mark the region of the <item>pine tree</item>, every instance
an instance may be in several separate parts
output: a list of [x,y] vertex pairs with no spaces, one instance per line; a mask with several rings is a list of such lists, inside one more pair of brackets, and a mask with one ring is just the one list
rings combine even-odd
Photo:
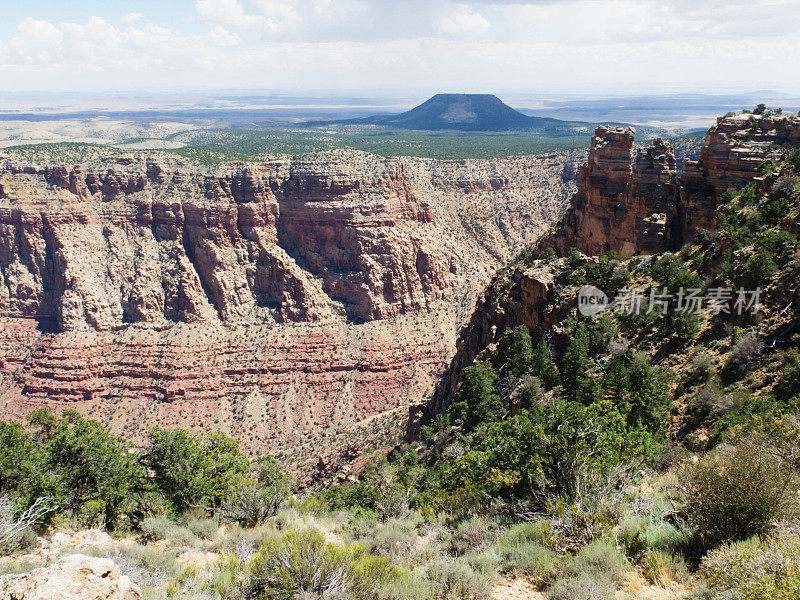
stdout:
[[517,377],[521,377],[530,371],[532,365],[533,353],[533,348],[530,333],[526,326],[520,325],[513,330],[512,336],[512,340],[507,353],[506,365],[509,371]]
[[585,329],[579,325],[561,361],[561,377],[567,398],[587,405],[599,399],[600,391],[599,385],[589,373],[593,363],[588,357],[588,346]]
[[492,366],[477,360],[474,364],[464,369],[462,378],[461,399],[466,405],[465,430],[471,430],[481,423],[492,421],[500,417],[503,409],[501,401],[495,390],[494,384],[498,376],[491,367]]

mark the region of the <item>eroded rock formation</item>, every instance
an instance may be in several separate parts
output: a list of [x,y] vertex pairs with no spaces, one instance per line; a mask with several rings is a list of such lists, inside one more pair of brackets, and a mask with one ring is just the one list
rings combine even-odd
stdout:
[[429,393],[454,349],[456,332],[471,312],[476,296],[494,270],[556,221],[571,190],[561,177],[565,156],[524,157],[499,161],[435,161],[424,159],[386,159],[355,151],[334,151],[261,163],[201,168],[169,155],[102,157],[72,166],[40,166],[12,154],[0,161],[0,393],[6,414],[19,418],[38,406],[74,407],[138,441],[151,425],[222,429],[240,437],[246,450],[283,452],[284,457],[316,463],[324,440],[347,446],[350,431],[377,415],[399,414]]
[[699,228],[713,228],[716,209],[723,193],[730,188],[740,189],[750,182],[762,180],[761,165],[770,160],[783,158],[800,146],[800,117],[741,114],[717,118],[717,124],[706,133],[698,161],[685,160],[682,174],[677,173],[675,158],[669,144],[657,138],[648,146],[637,149],[634,144],[634,129],[625,127],[598,127],[593,136],[587,162],[578,171],[577,191],[563,220],[556,229],[539,241],[537,251],[554,248],[562,258],[520,263],[496,278],[484,293],[457,343],[458,350],[431,398],[426,404],[412,407],[406,439],[415,440],[419,426],[443,411],[457,386],[462,372],[482,350],[498,343],[503,331],[521,324],[551,339],[559,337],[559,323],[575,310],[575,303],[552,303],[559,290],[553,284],[555,272],[566,269],[564,256],[574,247],[587,256],[581,260],[597,261],[596,255],[615,250],[626,256],[674,251],[695,237]]
[[717,125],[707,132],[698,161],[684,160],[682,173],[678,173],[675,157],[669,144],[658,138],[644,148],[634,148],[634,129],[626,127],[599,127],[592,138],[588,161],[579,169],[577,190],[561,226],[543,242],[542,246],[551,245],[563,254],[573,247],[586,254],[596,255],[615,250],[627,257],[642,253],[646,254],[674,250],[695,237],[698,229],[711,229],[720,196],[729,188],[740,188],[758,175],[759,166],[766,161],[783,157],[800,144],[800,117],[740,114],[717,118]]

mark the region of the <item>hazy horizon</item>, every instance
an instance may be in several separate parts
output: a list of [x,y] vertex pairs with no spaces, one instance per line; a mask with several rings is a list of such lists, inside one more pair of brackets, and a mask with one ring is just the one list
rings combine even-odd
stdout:
[[0,69],[5,91],[136,93],[269,90],[273,93],[369,94],[423,98],[442,91],[567,95],[582,94],[749,93],[760,89],[790,94],[800,94],[800,3],[781,0],[691,2],[684,0],[669,2],[622,0],[451,1],[275,0],[181,0],[167,4],[148,0],[109,3],[96,0],[69,4],[48,0],[34,0],[6,5],[0,29]]

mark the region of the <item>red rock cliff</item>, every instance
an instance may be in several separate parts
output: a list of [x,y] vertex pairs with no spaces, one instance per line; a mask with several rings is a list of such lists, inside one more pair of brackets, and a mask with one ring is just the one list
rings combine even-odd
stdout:
[[[616,250],[626,256],[674,251],[695,236],[699,228],[712,228],[718,200],[728,188],[740,188],[759,177],[759,168],[766,160],[782,158],[800,146],[800,117],[741,115],[719,117],[706,136],[697,161],[685,161],[683,174],[677,175],[675,159],[669,144],[657,138],[650,146],[635,149],[633,128],[599,127],[592,138],[588,160],[578,171],[577,191],[563,220],[555,230],[539,241],[538,250],[553,246],[562,257],[573,247],[590,256]],[[499,336],[507,329],[522,325],[551,337],[558,337],[558,325],[576,305],[554,305],[553,270],[565,268],[565,258],[556,261],[538,260],[526,269],[518,265],[496,278],[484,293],[468,324],[462,331],[457,343],[457,352],[431,398],[426,404],[412,407],[407,439],[414,440],[419,426],[443,411],[458,383],[462,372],[483,349],[498,342]]]
[[695,238],[697,230],[713,228],[713,218],[721,194],[730,187],[740,188],[756,176],[759,166],[766,161],[784,156],[800,143],[800,118],[789,116],[764,116],[741,114],[719,118],[706,135],[698,161],[685,161],[682,174],[678,174],[674,155],[668,143],[656,138],[649,147],[634,148],[634,129],[625,127],[599,127],[592,138],[588,161],[578,172],[578,189],[560,227],[543,241],[542,245],[551,245],[563,254],[573,247],[586,254],[596,255],[615,250],[627,257],[642,253],[656,253],[679,248],[685,242]]
[[200,169],[169,155],[100,158],[75,166],[38,166],[11,154],[0,162],[0,395],[6,414],[19,418],[38,406],[74,407],[138,441],[151,424],[225,430],[239,437],[248,451],[275,451],[288,461],[314,466],[321,448],[351,445],[366,434],[384,436],[373,417],[403,416],[408,405],[427,396],[454,349],[456,332],[471,311],[476,296],[494,270],[553,223],[565,205],[569,188],[562,180],[563,156],[527,157],[497,161],[440,162],[423,159],[386,159],[358,152],[338,151],[263,163]]

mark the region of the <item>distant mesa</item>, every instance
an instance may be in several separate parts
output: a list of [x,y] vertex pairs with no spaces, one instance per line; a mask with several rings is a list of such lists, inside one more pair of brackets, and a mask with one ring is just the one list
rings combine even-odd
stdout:
[[412,130],[511,131],[568,126],[567,122],[555,119],[527,116],[503,103],[497,96],[490,94],[456,94],[449,93],[435,95],[423,103],[408,111],[397,115],[377,115],[361,119],[352,119],[341,123],[365,123]]

